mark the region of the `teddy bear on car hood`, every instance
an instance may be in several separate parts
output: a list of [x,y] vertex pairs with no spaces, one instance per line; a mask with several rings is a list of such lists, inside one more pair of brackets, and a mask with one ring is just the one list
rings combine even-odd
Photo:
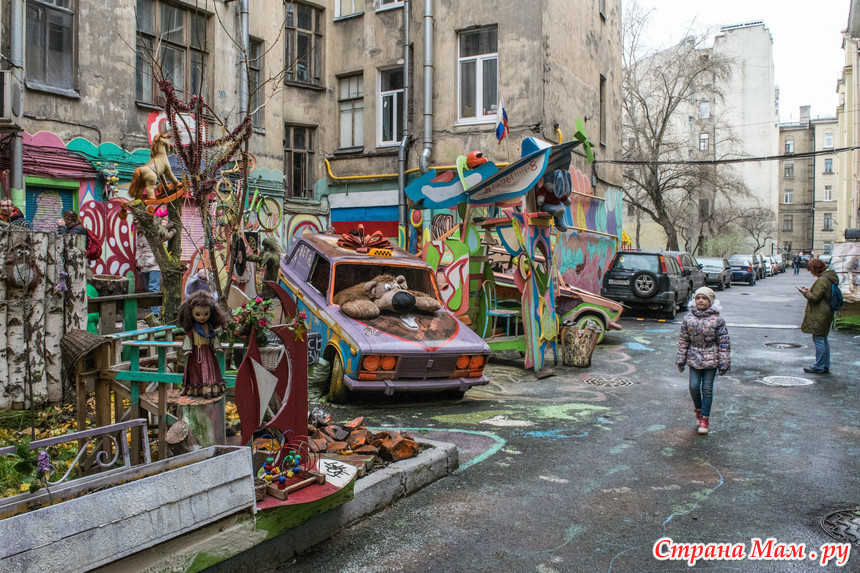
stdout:
[[375,318],[383,311],[402,314],[413,312],[433,313],[440,309],[441,305],[437,299],[427,294],[417,291],[408,290],[405,276],[380,275],[365,283],[356,285],[339,292],[333,298],[333,302],[341,307],[342,312],[351,318],[360,319],[370,319]]

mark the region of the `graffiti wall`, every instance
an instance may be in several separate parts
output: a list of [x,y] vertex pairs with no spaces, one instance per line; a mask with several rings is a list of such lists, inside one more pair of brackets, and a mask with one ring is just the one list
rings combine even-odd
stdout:
[[604,198],[594,196],[590,183],[586,175],[574,167],[570,167],[574,190],[565,220],[570,229],[561,236],[555,249],[559,270],[567,284],[599,294],[604,273],[608,267],[618,247],[618,238],[621,234],[622,206],[622,191],[618,188],[609,187]]

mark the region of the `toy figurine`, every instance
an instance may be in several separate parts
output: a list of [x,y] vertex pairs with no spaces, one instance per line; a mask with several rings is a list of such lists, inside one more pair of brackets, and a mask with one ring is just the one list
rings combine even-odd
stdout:
[[536,193],[536,202],[538,209],[553,216],[556,228],[561,232],[567,231],[567,227],[564,221],[565,206],[571,204],[570,196],[572,188],[571,177],[568,171],[557,169],[553,173],[545,175]]
[[183,375],[182,394],[207,398],[217,397],[225,393],[226,387],[215,353],[222,351],[217,339],[219,330],[225,327],[229,319],[225,312],[217,305],[211,295],[204,291],[196,291],[184,301],[179,310],[179,326],[185,331],[186,337],[182,347],[183,351],[188,357]]

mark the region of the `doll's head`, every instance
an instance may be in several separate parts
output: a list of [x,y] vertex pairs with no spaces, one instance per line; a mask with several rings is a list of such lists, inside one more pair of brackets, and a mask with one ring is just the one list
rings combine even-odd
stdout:
[[178,319],[179,326],[185,330],[190,330],[198,323],[202,324],[209,323],[212,327],[217,329],[225,327],[229,319],[227,315],[215,302],[213,298],[208,292],[202,291],[197,291],[187,297],[180,307]]

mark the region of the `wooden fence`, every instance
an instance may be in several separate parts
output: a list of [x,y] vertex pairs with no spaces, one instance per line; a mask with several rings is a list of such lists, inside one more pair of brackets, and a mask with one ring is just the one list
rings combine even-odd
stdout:
[[84,329],[86,325],[86,274],[87,262],[84,256],[85,237],[80,235],[63,235],[14,227],[0,228],[0,311],[0,410],[19,409],[46,402],[55,403],[68,399],[73,386],[64,385],[60,347],[61,338],[69,329]]

